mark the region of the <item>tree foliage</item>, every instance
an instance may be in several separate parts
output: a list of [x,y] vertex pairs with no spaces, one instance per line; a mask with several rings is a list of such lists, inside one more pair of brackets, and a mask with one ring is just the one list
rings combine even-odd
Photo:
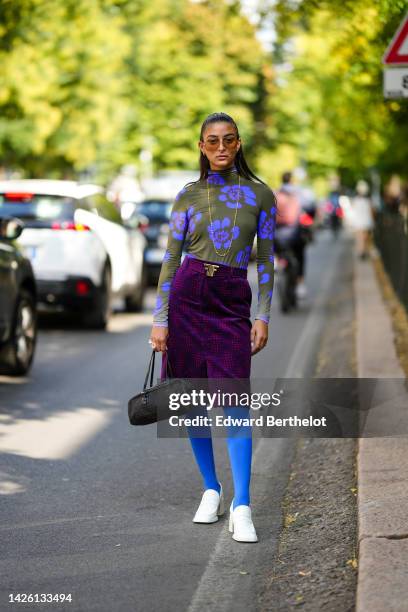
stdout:
[[198,139],[199,125],[208,113],[223,109],[235,117],[250,148],[256,148],[264,84],[263,71],[269,60],[257,39],[255,29],[241,13],[239,3],[223,2],[190,2],[186,0],[23,0],[0,0],[1,22],[0,60],[2,67],[0,79],[0,153],[3,165],[22,168],[28,173],[40,175],[45,172],[63,175],[95,166],[107,172],[124,163],[137,162],[141,151],[151,148],[156,168],[196,165],[197,155],[194,144]]
[[[258,27],[245,17],[238,0],[0,0],[0,166],[22,170],[28,176],[70,176],[86,170],[107,177],[125,162],[138,165],[142,152],[151,152],[155,169],[197,166],[199,126],[208,113],[222,110],[236,118],[252,166],[275,185],[281,171],[302,162],[313,178],[339,168],[345,178],[351,180],[375,166],[385,175],[398,171],[405,176],[408,140],[407,101],[383,99],[381,58],[406,9],[406,0],[258,0]],[[266,51],[257,39],[257,28],[272,21],[277,35],[272,54]]]
[[52,172],[61,173],[86,167],[94,162],[98,147],[110,142],[122,122],[123,100],[123,84],[121,76],[122,59],[128,48],[128,41],[121,36],[122,17],[102,9],[97,0],[1,0],[0,76],[0,153],[4,165],[20,167],[32,173]]
[[283,111],[279,116],[278,130],[296,149],[312,175],[325,174],[331,169],[339,169],[345,179],[351,181],[375,167],[385,176],[397,171],[407,177],[406,159],[408,152],[408,105],[406,100],[384,100],[382,84],[382,57],[406,10],[406,3],[398,0],[345,0],[340,3],[333,0],[318,2],[311,0],[296,3],[280,0],[275,5],[278,38],[275,51],[275,62],[290,62],[290,71],[282,73],[276,103]]

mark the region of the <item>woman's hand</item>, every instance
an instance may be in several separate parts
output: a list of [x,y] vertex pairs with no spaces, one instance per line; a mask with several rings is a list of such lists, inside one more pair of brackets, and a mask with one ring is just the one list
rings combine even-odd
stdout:
[[166,352],[167,348],[168,327],[156,326],[153,325],[152,330],[150,335],[150,339],[152,343],[152,348],[157,352]]
[[252,344],[251,353],[253,355],[257,353],[264,348],[267,343],[268,337],[268,324],[262,320],[258,319],[254,321],[251,331],[251,346]]

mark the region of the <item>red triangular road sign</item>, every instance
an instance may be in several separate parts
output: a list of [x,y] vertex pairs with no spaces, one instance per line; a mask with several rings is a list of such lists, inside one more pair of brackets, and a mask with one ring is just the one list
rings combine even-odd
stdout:
[[389,46],[383,57],[383,64],[408,64],[408,14],[407,14],[400,25]]

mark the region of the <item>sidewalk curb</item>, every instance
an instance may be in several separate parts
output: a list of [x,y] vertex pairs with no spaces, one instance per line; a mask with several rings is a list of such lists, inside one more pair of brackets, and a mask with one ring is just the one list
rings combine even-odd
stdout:
[[[359,438],[357,464],[358,494],[358,526],[359,568],[356,603],[356,612],[403,612],[407,610],[408,592],[408,437],[384,437],[388,420],[394,424],[406,420],[406,397],[404,401],[392,401],[369,413],[369,432],[379,437]],[[357,370],[359,378],[373,378],[406,379],[399,362],[394,345],[391,319],[383,300],[373,266],[370,261],[361,261],[354,257],[354,289],[356,304],[356,334]],[[390,381],[396,387],[401,395],[402,379],[400,388],[398,381]]]

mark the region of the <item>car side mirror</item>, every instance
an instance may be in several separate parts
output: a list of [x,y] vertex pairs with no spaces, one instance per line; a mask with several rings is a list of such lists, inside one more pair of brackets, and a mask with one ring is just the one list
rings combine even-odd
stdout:
[[7,240],[14,240],[18,238],[21,234],[24,228],[24,224],[20,219],[13,217],[6,217],[1,219],[0,220],[0,237]]

